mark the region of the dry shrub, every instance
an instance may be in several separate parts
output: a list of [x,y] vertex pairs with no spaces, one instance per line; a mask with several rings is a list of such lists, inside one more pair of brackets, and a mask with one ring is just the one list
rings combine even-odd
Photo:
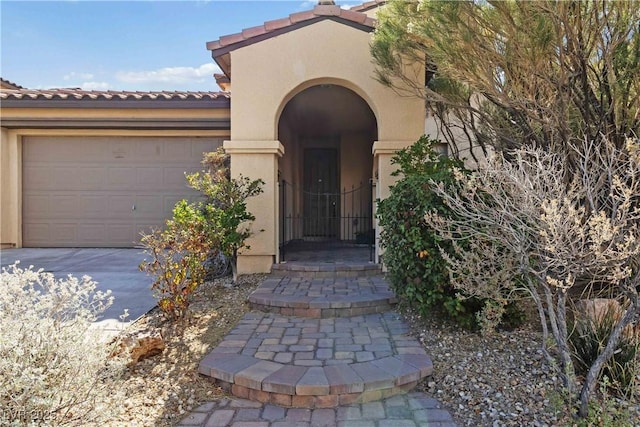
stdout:
[[0,315],[0,425],[77,425],[100,424],[112,418],[124,405],[113,404],[113,400],[124,399],[119,388],[114,386],[114,381],[125,371],[125,361],[119,358],[109,358],[112,347],[105,344],[91,323],[113,303],[110,294],[96,291],[96,283],[87,276],[80,279],[70,276],[59,280],[41,270],[20,269],[16,263],[1,272]]

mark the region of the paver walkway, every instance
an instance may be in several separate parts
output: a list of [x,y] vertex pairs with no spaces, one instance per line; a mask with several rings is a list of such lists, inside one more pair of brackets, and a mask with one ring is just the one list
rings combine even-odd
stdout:
[[391,309],[396,300],[381,274],[372,275],[372,268],[306,265],[302,263],[268,277],[249,298],[252,306],[263,311],[247,313],[223,340],[199,365],[200,373],[213,377],[235,397],[207,403],[196,409],[180,423],[185,426],[250,427],[337,426],[341,427],[434,426],[455,426],[449,413],[435,400],[421,393],[411,392],[421,379],[432,374],[432,362],[419,342],[410,335],[408,327],[399,314]]
[[[312,274],[316,277],[273,277],[265,279],[249,298],[250,305],[255,309],[287,315],[310,317],[328,318],[352,316],[389,311],[396,302],[395,296],[384,279],[379,272],[377,276],[320,278],[316,275],[329,272],[317,270],[317,272],[307,271],[303,274]],[[368,270],[359,270],[363,272]]]
[[450,414],[440,406],[439,402],[420,393],[410,393],[392,397],[380,401],[343,406],[336,408],[315,409],[289,408],[242,399],[222,399],[216,402],[210,402],[202,405],[191,413],[188,417],[182,420],[181,426],[232,427],[392,427],[455,427]]

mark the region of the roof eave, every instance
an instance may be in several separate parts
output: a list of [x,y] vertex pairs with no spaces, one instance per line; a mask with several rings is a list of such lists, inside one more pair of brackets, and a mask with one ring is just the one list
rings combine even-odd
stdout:
[[236,42],[227,44],[221,47],[219,41],[207,42],[207,48],[211,51],[212,57],[226,75],[231,78],[231,63],[230,52],[274,37],[288,33],[324,20],[329,20],[346,25],[359,30],[367,32],[372,32],[375,28],[375,21],[369,20],[362,23],[336,16],[329,16],[318,16],[314,18],[303,21],[296,22],[290,25],[279,28],[248,38],[240,39]]
[[17,90],[21,89],[25,89],[24,87],[13,82],[0,77],[0,85],[6,86],[3,88],[6,89],[13,89]]
[[86,119],[78,118],[74,119],[62,118],[39,118],[7,117],[2,119],[2,127],[10,129],[122,129],[155,130],[163,129],[172,130],[219,130],[221,131],[230,130],[230,118],[191,118],[185,119],[175,118],[171,119],[161,118],[141,118],[128,119],[118,118],[114,119],[104,118]]
[[230,79],[231,73],[231,60],[229,52],[216,56],[212,50],[212,57],[216,63],[225,75]]
[[195,99],[149,100],[97,99],[60,99],[40,97],[34,98],[17,98],[10,97],[2,99],[3,108],[84,108],[107,109],[220,109],[230,108],[230,99],[227,97],[220,97],[213,99],[207,99],[193,100]]
[[351,7],[350,10],[360,12],[366,12],[372,9],[380,7],[387,3],[387,0],[374,0],[363,3],[363,4]]

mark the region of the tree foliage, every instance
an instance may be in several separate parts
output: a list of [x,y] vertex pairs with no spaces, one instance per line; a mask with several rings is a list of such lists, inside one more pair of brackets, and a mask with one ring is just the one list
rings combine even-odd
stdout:
[[144,260],[140,265],[140,269],[154,278],[151,287],[158,302],[158,306],[165,316],[172,320],[183,318],[186,314],[193,294],[197,288],[204,280],[206,273],[206,261],[212,249],[213,241],[210,236],[214,233],[199,206],[189,203],[185,200],[178,201],[173,210],[173,217],[166,221],[164,229],[151,232],[142,236],[141,242],[151,260]]
[[[439,183],[435,190],[454,215],[444,216],[435,211],[427,214],[427,222],[454,246],[454,255],[443,251],[454,286],[463,292],[487,300],[484,316],[490,326],[509,301],[510,291],[522,287],[528,291],[536,305],[543,334],[543,350],[551,366],[557,366],[569,391],[575,388],[576,378],[569,341],[568,310],[573,292],[604,285],[610,297],[617,299],[623,310],[591,362],[580,393],[580,414],[586,416],[589,398],[604,366],[618,349],[623,332],[640,319],[640,238],[640,211],[638,204],[640,193],[640,159],[638,141],[628,141],[627,148],[619,149],[606,139],[593,142],[587,141],[572,149],[577,159],[574,173],[569,184],[565,182],[567,164],[560,155],[540,149],[522,149],[513,153],[510,162],[500,155],[472,176],[458,174],[461,189],[455,192]],[[547,348],[549,335],[555,344],[553,352]]]
[[450,283],[446,266],[438,248],[445,245],[434,230],[425,222],[424,211],[433,210],[444,216],[448,215],[450,211],[433,189],[434,182],[448,186],[454,183],[453,170],[462,167],[461,162],[438,154],[434,149],[440,142],[423,137],[411,146],[396,153],[391,162],[399,166],[394,176],[402,176],[392,188],[390,196],[378,202],[377,214],[382,228],[381,243],[385,250],[383,257],[388,270],[387,277],[399,297],[423,314],[440,309],[445,314],[467,327],[475,326],[475,312],[482,306],[477,299],[462,300],[456,297],[457,291]]
[[[380,13],[372,47],[379,81],[398,90],[409,87],[413,95],[424,97],[455,157],[464,157],[467,150],[476,161],[474,147],[484,148],[484,154],[497,153],[495,159],[474,175],[460,181],[462,192],[449,192],[439,184],[437,193],[455,215],[431,215],[428,222],[453,244],[454,257],[443,251],[454,285],[466,293],[486,300],[483,318],[488,328],[500,317],[513,291],[524,285],[537,305],[545,337],[550,334],[557,347],[555,352],[547,352],[548,360],[559,365],[568,388],[574,387],[575,373],[568,338],[567,313],[571,291],[597,284],[619,299],[624,312],[607,337],[605,345],[589,368],[581,393],[580,415],[585,415],[588,399],[604,364],[616,350],[623,328],[638,320],[638,228],[639,224],[638,141],[640,130],[640,2],[628,1],[470,1],[452,2],[425,0],[414,2],[391,0]],[[426,63],[426,86],[413,76],[407,64]]]
[[206,170],[185,176],[189,185],[202,193],[203,198],[194,202],[182,200],[175,205],[172,218],[166,221],[165,228],[143,236],[141,241],[151,259],[145,260],[140,264],[140,269],[153,277],[152,289],[156,292],[159,308],[170,318],[174,320],[184,317],[189,306],[191,296],[207,275],[208,260],[222,256],[231,262],[234,283],[237,279],[237,262],[238,252],[247,246],[246,241],[253,233],[249,223],[256,218],[247,210],[246,199],[262,192],[263,181],[241,177],[232,179],[229,173],[228,158],[220,148],[217,152],[206,153],[203,162]]
[[199,208],[203,213],[209,228],[208,237],[212,242],[212,248],[219,251],[231,261],[234,282],[237,278],[237,260],[239,251],[244,248],[249,248],[245,241],[255,232],[250,229],[250,222],[255,220],[255,216],[247,210],[246,200],[261,193],[264,181],[241,176],[236,178],[231,178],[229,168],[229,158],[221,148],[214,152],[206,153],[203,160],[206,170],[186,176],[191,187],[201,192],[205,197],[205,201],[198,204]]
[[[593,141],[603,135],[618,148],[623,148],[626,137],[640,134],[640,1],[441,1],[423,0],[416,2],[391,0],[379,14],[372,50],[377,66],[378,78],[382,83],[399,88],[398,80],[411,87],[414,93],[426,99],[428,107],[441,124],[442,136],[448,140],[452,154],[461,155],[463,138],[470,144],[505,151],[524,146],[547,148],[570,157],[571,147],[585,139]],[[426,60],[428,84],[422,86],[406,73],[404,64]]]

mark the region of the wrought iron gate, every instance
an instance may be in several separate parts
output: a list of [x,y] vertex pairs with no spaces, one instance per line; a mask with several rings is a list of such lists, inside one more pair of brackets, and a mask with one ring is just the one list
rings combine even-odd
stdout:
[[296,242],[307,241],[322,242],[331,245],[367,245],[370,252],[370,261],[373,261],[373,256],[375,240],[375,233],[373,221],[373,187],[371,183],[361,183],[357,188],[354,184],[350,189],[345,188],[338,193],[308,190],[283,180],[279,183],[280,203],[280,257],[284,262],[286,255],[287,247]]

